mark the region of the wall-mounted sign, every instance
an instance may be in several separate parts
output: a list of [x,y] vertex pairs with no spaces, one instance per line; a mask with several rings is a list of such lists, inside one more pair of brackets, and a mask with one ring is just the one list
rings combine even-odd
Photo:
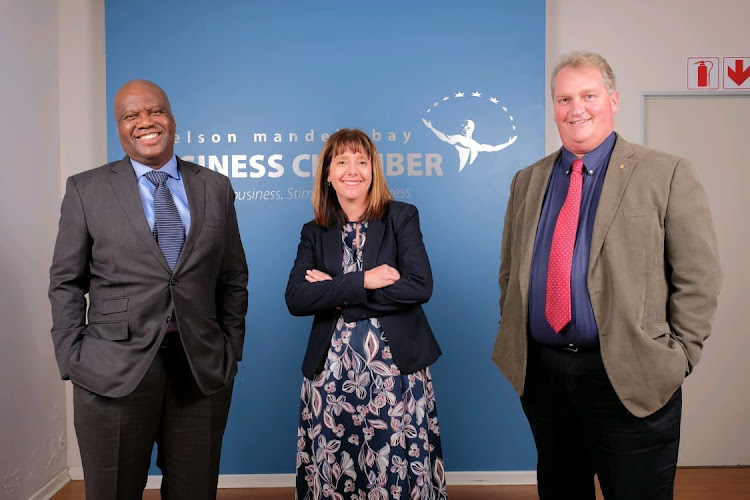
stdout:
[[687,88],[690,90],[718,90],[720,87],[720,62],[719,57],[692,57],[687,59]]
[[723,57],[723,64],[724,68],[723,75],[723,88],[728,90],[737,89],[750,89],[750,57]]
[[708,57],[688,57],[687,62],[687,90],[727,90],[750,89],[750,57]]

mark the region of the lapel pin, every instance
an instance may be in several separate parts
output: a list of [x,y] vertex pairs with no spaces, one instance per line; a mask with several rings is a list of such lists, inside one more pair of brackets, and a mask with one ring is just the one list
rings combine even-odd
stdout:
[[620,164],[619,166],[619,170],[620,168],[621,170],[625,168],[625,165],[624,164]]

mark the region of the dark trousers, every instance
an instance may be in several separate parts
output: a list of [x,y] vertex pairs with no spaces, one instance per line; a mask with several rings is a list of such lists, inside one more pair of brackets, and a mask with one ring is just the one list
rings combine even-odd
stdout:
[[678,454],[682,401],[680,388],[660,410],[644,418],[637,418],[626,409],[617,396],[606,373],[599,350],[577,352],[541,346],[530,341],[530,347],[525,390],[521,400],[533,434],[538,454],[537,477],[540,500],[560,499],[595,500],[594,474],[597,474],[605,500],[672,500]]
[[221,445],[231,399],[233,384],[210,396],[204,396],[196,385],[178,337],[174,333],[168,345],[161,347],[143,380],[133,392],[123,398],[105,398],[74,384],[74,422],[81,454],[87,500],[141,500],[146,483],[153,445],[157,444],[157,464],[163,475],[161,494],[163,499],[194,500],[207,500],[216,498]]

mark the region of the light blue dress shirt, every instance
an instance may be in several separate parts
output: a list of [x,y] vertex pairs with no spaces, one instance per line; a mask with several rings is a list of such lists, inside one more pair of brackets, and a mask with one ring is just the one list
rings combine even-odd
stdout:
[[[185,235],[187,235],[190,229],[191,219],[187,197],[182,179],[175,156],[173,155],[171,159],[163,166],[159,170],[167,173],[169,177],[166,184],[171,193],[183,225],[185,229]],[[152,232],[154,228],[155,218],[153,204],[153,194],[156,187],[144,175],[153,169],[136,161],[131,158],[130,161],[133,167],[136,177],[140,196],[145,216]]]

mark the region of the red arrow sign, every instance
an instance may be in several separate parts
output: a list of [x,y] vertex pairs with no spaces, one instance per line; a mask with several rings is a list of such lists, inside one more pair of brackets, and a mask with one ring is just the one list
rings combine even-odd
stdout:
[[735,60],[735,68],[727,67],[727,76],[739,86],[741,86],[750,76],[750,67],[744,69],[744,61],[740,59]]

